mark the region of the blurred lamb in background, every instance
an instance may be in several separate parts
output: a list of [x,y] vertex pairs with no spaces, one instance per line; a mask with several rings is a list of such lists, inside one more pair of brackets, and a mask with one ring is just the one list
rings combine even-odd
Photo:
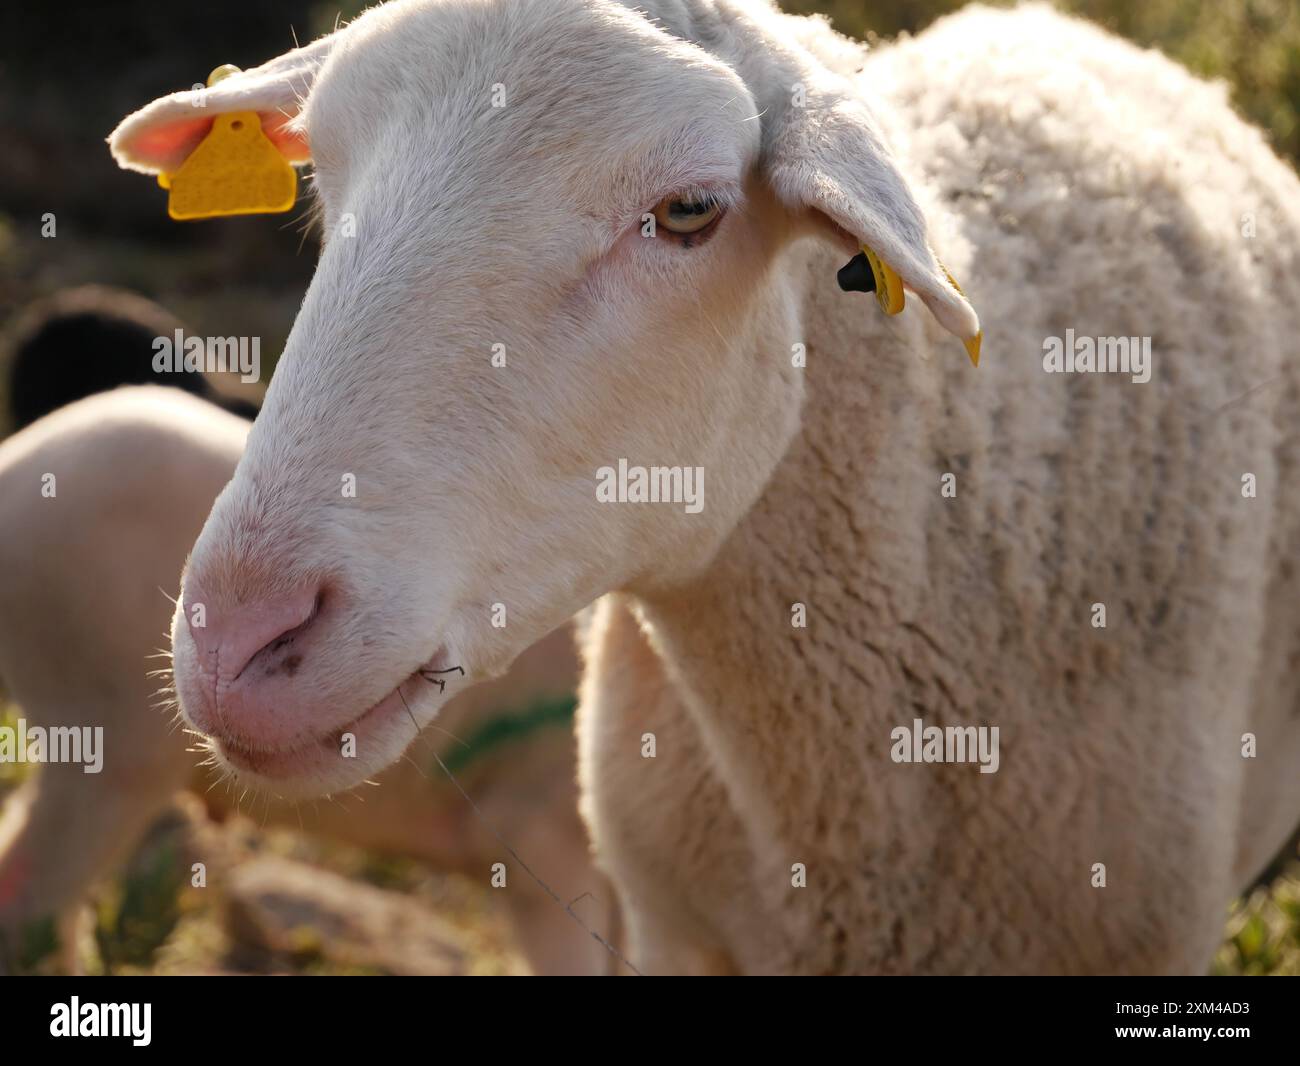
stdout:
[[133,292],[108,286],[88,285],[62,291],[31,305],[18,318],[0,362],[8,367],[8,403],[13,430],[24,428],[46,413],[90,395],[125,384],[154,384],[172,386],[205,399],[243,418],[253,419],[258,409],[254,403],[219,391],[203,373],[159,373],[154,369],[155,339],[170,338],[186,329],[181,320],[157,304]]
[[[178,791],[188,786],[203,795],[210,813],[222,819],[239,808],[240,794],[214,782],[168,710],[158,708],[155,650],[163,645],[185,554],[242,451],[249,423],[209,402],[216,392],[199,374],[168,375],[184,388],[125,388],[94,395],[42,417],[48,409],[123,381],[149,380],[152,338],[169,335],[179,324],[167,311],[134,294],[94,287],[57,295],[23,315],[10,360],[12,419],[26,428],[0,445],[0,678],[28,727],[98,726],[103,728],[102,773],[84,773],[82,765],[49,763],[21,784],[0,810],[0,944],[0,971],[15,968],[42,921],[56,920],[63,968],[77,968],[78,917],[90,888],[125,861]],[[302,806],[257,800],[256,820],[319,832],[373,851],[415,858],[439,871],[463,873],[486,887],[494,863],[505,863],[511,875],[501,894],[521,952],[535,973],[597,973],[608,965],[609,954],[519,869],[501,842],[508,842],[567,901],[590,894],[575,910],[597,927],[610,928],[612,897],[590,863],[586,835],[577,815],[571,716],[577,669],[572,633],[565,627],[523,654],[507,677],[458,696],[422,746],[355,799]],[[229,882],[232,872],[219,854],[197,854],[213,890]],[[450,766],[483,813],[483,824],[443,775],[435,753]],[[54,474],[53,496],[41,495],[46,474]]]

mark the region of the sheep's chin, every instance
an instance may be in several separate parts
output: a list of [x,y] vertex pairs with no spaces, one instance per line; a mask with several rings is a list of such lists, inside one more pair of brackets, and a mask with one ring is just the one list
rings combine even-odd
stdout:
[[[242,788],[288,800],[310,799],[352,789],[398,760],[422,729],[434,719],[447,697],[421,679],[417,670],[377,703],[344,728],[289,749],[251,752],[239,749],[218,737],[208,737],[208,743],[221,771]],[[355,755],[343,755],[345,734],[354,736]]]

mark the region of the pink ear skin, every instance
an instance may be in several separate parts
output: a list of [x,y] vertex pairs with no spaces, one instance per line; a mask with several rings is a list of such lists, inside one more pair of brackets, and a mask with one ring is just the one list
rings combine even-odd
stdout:
[[267,113],[260,113],[263,131],[287,161],[291,163],[307,163],[311,157],[309,144],[297,125],[293,125],[294,119],[275,112]]
[[310,150],[296,120],[318,72],[342,32],[338,31],[249,70],[239,71],[227,63],[212,72],[209,87],[175,92],[159,98],[124,118],[108,138],[111,153],[121,167],[146,174],[175,173],[209,132],[216,115],[251,111],[258,113],[263,132],[284,159],[293,165],[310,161]]
[[[210,114],[203,117],[180,119],[146,128],[131,138],[125,148],[134,158],[147,161],[162,172],[173,172],[181,166],[212,128],[214,116]],[[296,128],[289,126],[293,119],[276,112],[259,112],[263,132],[286,160],[291,163],[307,162],[310,158],[310,150],[306,140]]]
[[133,155],[156,162],[165,170],[175,170],[192,152],[211,129],[213,117],[199,117],[188,121],[177,121],[163,126],[153,127],[141,132],[134,140],[131,149]]

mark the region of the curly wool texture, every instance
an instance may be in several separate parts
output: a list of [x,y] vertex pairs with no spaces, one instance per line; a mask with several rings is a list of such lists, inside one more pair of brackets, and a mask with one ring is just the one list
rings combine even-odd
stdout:
[[[769,973],[1203,973],[1220,938],[1225,906],[1290,833],[1300,812],[1300,693],[1293,665],[1300,654],[1295,350],[1300,328],[1300,181],[1228,107],[1223,86],[1202,84],[1171,62],[1041,6],[1008,13],[973,7],[859,61],[821,22],[789,19],[788,34],[858,79],[928,220],[931,244],[963,285],[984,326],[983,363],[973,372],[952,337],[916,309],[892,320],[833,286],[840,255],[802,245],[782,265],[807,292],[802,311],[808,360],[801,430],[764,492],[704,574],[674,589],[638,588],[600,603],[589,630],[579,739],[585,817],[626,910],[630,957],[646,970]],[[987,776],[970,765],[908,765],[890,759],[890,730],[919,718],[932,725],[999,726],[1002,766]],[[1044,341],[1070,329],[1083,336],[1151,337],[1153,378],[1043,372]],[[790,626],[793,603],[807,604],[808,628]],[[640,757],[645,732],[656,734],[657,757]],[[1244,733],[1257,737],[1257,757],[1242,758]],[[1106,604],[1107,627],[1092,626],[1094,603]],[[807,887],[792,887],[793,864],[805,864]],[[940,495],[945,473],[956,474],[956,497]],[[1242,495],[1245,473],[1257,478],[1257,496]]]

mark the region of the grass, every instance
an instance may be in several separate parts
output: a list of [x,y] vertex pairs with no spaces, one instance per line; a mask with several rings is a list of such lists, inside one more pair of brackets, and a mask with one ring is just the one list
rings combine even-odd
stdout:
[[[15,788],[31,776],[36,770],[29,763],[0,761],[0,797],[9,790]],[[13,704],[0,702],[0,728],[16,729],[19,716],[17,707]]]
[[1293,862],[1285,875],[1271,885],[1235,902],[1230,909],[1225,941],[1216,954],[1211,970],[1215,975],[1300,975],[1300,865]]

